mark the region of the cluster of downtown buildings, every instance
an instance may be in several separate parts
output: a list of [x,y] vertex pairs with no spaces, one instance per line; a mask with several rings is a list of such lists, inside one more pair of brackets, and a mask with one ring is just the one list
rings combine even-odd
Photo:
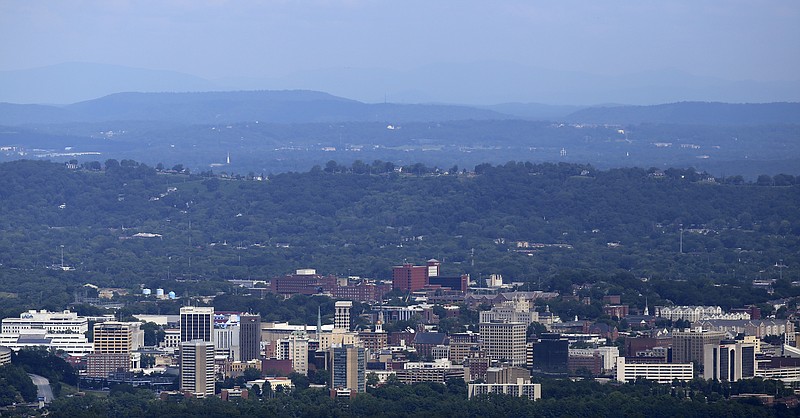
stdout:
[[[468,382],[469,397],[490,393],[502,393],[534,399],[541,398],[541,385],[531,383],[531,376],[574,377],[603,377],[627,382],[642,378],[662,383],[691,380],[696,377],[732,381],[755,377],[779,379],[789,383],[800,382],[800,356],[793,323],[787,320],[763,319],[755,307],[725,313],[718,307],[655,307],[651,316],[648,308],[634,313],[614,295],[604,298],[604,311],[610,316],[626,320],[638,332],[624,333],[599,321],[561,320],[545,306],[550,299],[578,297],[539,291],[509,291],[498,277],[491,277],[486,288],[469,288],[469,276],[440,277],[438,260],[430,260],[423,267],[406,264],[394,268],[392,284],[319,275],[312,269],[303,269],[259,287],[256,283],[238,283],[254,294],[268,292],[286,296],[297,294],[328,294],[336,299],[333,324],[323,324],[320,313],[315,324],[296,325],[263,322],[259,313],[215,311],[213,307],[185,306],[178,315],[134,315],[142,322],[119,322],[111,316],[82,317],[72,312],[27,311],[18,318],[3,318],[0,346],[13,350],[28,346],[40,346],[63,351],[86,379],[107,379],[132,375],[132,371],[173,371],[179,373],[180,396],[206,397],[215,395],[215,382],[226,377],[238,377],[248,369],[256,369],[262,378],[247,382],[247,386],[293,387],[288,374],[328,373],[330,396],[349,396],[366,391],[368,377],[380,383],[394,378],[405,383],[428,381],[444,383],[456,377]],[[439,331],[438,322],[458,314],[465,307],[479,308],[479,323],[472,330],[447,334]],[[353,301],[373,304],[370,312],[364,315],[371,326],[354,330],[351,323]],[[146,321],[162,326],[164,335],[158,346],[145,347],[142,325]],[[402,291],[413,305],[385,306],[383,296],[393,289]],[[414,320],[418,327],[385,332],[388,323]],[[248,396],[245,388],[224,389],[222,397]],[[533,336],[527,331],[532,324],[540,323],[549,331]],[[692,324],[684,329],[671,329],[659,325],[679,321]],[[86,339],[91,322],[93,341]],[[761,340],[773,336],[771,345]],[[782,344],[773,344],[779,335]]]

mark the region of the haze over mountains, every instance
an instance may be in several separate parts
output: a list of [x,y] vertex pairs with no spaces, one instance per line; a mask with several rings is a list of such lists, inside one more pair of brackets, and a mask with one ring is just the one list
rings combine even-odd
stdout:
[[371,104],[335,96],[322,92],[303,90],[281,91],[254,91],[175,93],[118,93],[65,106],[0,103],[0,124],[10,126],[35,124],[90,123],[114,121],[143,121],[201,125],[255,121],[266,123],[373,122],[397,123],[466,120],[501,120],[518,119],[566,121],[576,123],[609,124],[621,125],[649,123],[702,125],[739,125],[800,124],[800,103],[729,104],[725,103],[686,102],[646,106],[608,106],[583,108],[575,106],[556,106],[525,104],[511,104],[477,107],[437,104],[403,104],[385,103]]
[[[72,63],[31,72],[7,72],[0,74],[0,97],[40,97],[36,101],[59,104],[0,103],[0,160],[31,158],[97,160],[129,158],[149,164],[183,164],[195,171],[209,169],[263,173],[303,170],[335,160],[341,163],[381,160],[403,165],[420,163],[441,167],[471,167],[484,162],[504,163],[510,160],[590,163],[599,167],[694,167],[718,174],[734,173],[752,177],[762,174],[798,173],[800,154],[797,132],[800,127],[800,102],[748,103],[725,103],[709,101],[675,101],[664,104],[583,106],[534,103],[530,101],[500,101],[502,94],[538,97],[526,91],[546,82],[542,78],[513,90],[514,77],[483,67],[483,77],[472,67],[420,81],[421,88],[432,96],[450,99],[424,103],[399,103],[387,95],[386,101],[372,102],[334,92],[364,90],[381,83],[364,72],[359,80],[322,76],[334,91],[301,89],[221,90],[223,84],[177,73]],[[615,84],[580,80],[577,74],[559,73],[560,80],[550,82],[549,89],[585,89],[574,103],[582,102],[595,93],[604,102],[627,102],[626,97],[603,93]],[[468,96],[497,91],[497,96],[481,105],[446,104],[469,102]],[[79,92],[102,96],[66,103]],[[635,92],[644,96],[659,97],[652,86]],[[725,94],[749,95],[747,88],[733,88]],[[759,86],[760,97],[774,97],[764,85]],[[629,86],[641,86],[644,79],[631,78]],[[102,94],[112,89],[141,91]],[[681,96],[681,88],[674,87],[674,96]],[[396,83],[411,82],[398,75]],[[437,78],[441,85],[427,84]],[[306,82],[283,83],[289,86]]]
[[334,68],[294,73],[275,78],[229,78],[210,80],[184,73],[88,63],[67,63],[23,70],[0,71],[0,102],[31,104],[66,104],[89,100],[119,92],[179,92],[253,90],[316,90],[369,103],[447,103],[481,105],[492,105],[502,103],[544,103],[552,105],[594,105],[608,103],[643,105],[683,101],[758,102],[800,101],[800,81],[772,82],[738,81],[696,76],[673,70],[641,72],[619,76],[596,75],[589,70],[582,72],[555,71],[504,62],[483,61],[470,63],[431,64],[408,71],[358,68]]

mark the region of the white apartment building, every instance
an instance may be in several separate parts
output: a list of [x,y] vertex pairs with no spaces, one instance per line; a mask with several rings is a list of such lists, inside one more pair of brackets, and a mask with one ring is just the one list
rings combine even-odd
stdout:
[[710,317],[715,317],[723,315],[722,307],[718,306],[657,306],[655,309],[656,316],[674,321],[683,320],[693,322]]
[[790,321],[786,319],[735,320],[713,319],[705,319],[694,322],[692,327],[702,327],[703,329],[728,333],[733,335],[740,334],[747,336],[753,336],[759,339],[768,336],[785,336],[785,343],[789,344],[793,344],[795,340],[794,324]]

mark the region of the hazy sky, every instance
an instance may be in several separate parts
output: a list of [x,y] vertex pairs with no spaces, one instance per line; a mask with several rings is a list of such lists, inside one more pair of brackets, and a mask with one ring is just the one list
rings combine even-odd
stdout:
[[0,0],[0,70],[21,69],[67,62],[91,62],[184,72],[207,78],[279,76],[299,71],[336,67],[410,69],[441,62],[501,61],[558,70],[569,70],[611,75],[670,68],[694,74],[737,80],[797,80],[800,73],[800,0],[627,0],[489,1],[443,0],[364,1],[352,0],[263,1],[187,0],[129,1],[95,0],[80,1]]

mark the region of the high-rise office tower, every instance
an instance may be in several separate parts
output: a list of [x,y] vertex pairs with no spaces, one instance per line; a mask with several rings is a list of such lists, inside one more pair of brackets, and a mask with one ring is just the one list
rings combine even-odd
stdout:
[[704,359],[703,378],[716,380],[733,382],[746,378],[751,378],[755,376],[756,365],[755,356],[755,345],[733,340],[723,340],[718,344],[706,344],[704,347]]
[[564,375],[568,374],[569,348],[569,342],[566,338],[562,338],[560,334],[550,333],[543,333],[538,341],[533,344],[533,361],[532,368],[534,372],[547,374]]
[[240,317],[240,339],[241,361],[247,361],[260,358],[261,326],[261,318],[259,314],[242,314]]
[[182,307],[180,310],[180,320],[181,342],[195,340],[210,341],[214,340],[214,307]]
[[191,393],[199,398],[214,396],[215,387],[214,360],[215,349],[213,342],[200,340],[192,340],[181,343],[180,348],[181,371],[180,376],[180,390]]
[[366,391],[366,350],[363,348],[349,345],[331,347],[331,389],[349,389],[349,390],[362,393]]
[[526,364],[526,334],[527,324],[518,322],[493,321],[479,324],[481,343],[481,349],[486,355],[490,359],[507,363],[514,366],[520,366],[524,367]]

